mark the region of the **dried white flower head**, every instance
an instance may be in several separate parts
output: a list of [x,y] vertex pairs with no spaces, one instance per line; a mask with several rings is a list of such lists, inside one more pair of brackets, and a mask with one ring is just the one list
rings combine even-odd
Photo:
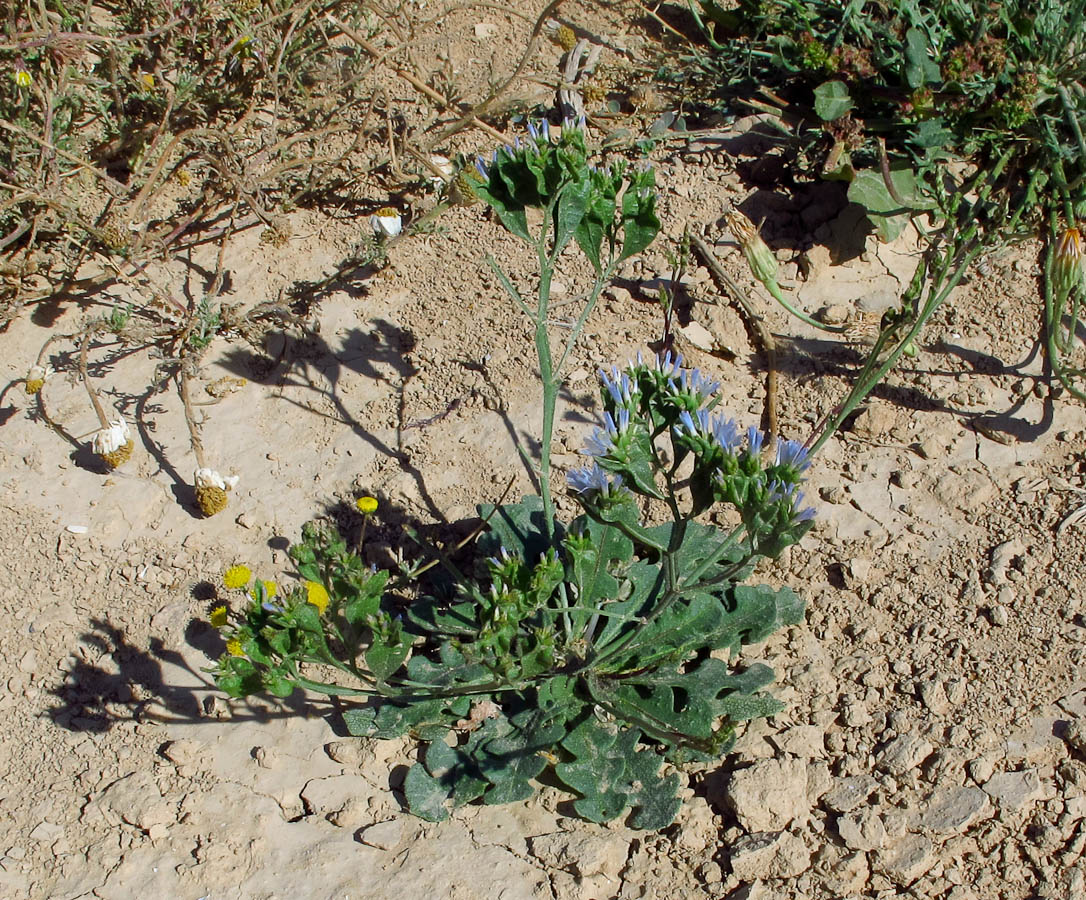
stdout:
[[42,388],[46,380],[52,373],[51,367],[45,367],[36,364],[30,367],[24,381],[25,390],[28,395],[37,394]]
[[194,480],[197,502],[205,516],[211,516],[219,512],[226,507],[228,501],[227,492],[233,489],[239,481],[239,476],[223,476],[212,468],[202,467],[196,470]]
[[428,179],[428,183],[435,188],[439,188],[453,178],[455,167],[449,159],[441,155],[433,154],[430,158],[430,162],[435,169],[441,173],[441,177],[435,174]]
[[375,212],[370,218],[371,225],[375,233],[380,237],[391,238],[400,234],[402,230],[402,220],[398,211],[391,207],[383,207]]
[[95,432],[92,439],[92,451],[103,460],[110,469],[116,468],[122,464],[130,458],[134,446],[127,423],[122,419],[111,421],[108,426]]

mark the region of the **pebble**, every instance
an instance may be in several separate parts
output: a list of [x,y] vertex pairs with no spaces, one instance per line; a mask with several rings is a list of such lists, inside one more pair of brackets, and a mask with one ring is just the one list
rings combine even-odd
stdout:
[[862,774],[843,778],[836,779],[834,786],[822,797],[822,802],[829,810],[840,813],[849,812],[865,802],[878,787],[879,783],[872,775]]
[[760,761],[747,768],[733,771],[722,799],[724,807],[733,812],[742,827],[749,832],[766,832],[782,830],[794,821],[805,821],[809,812],[807,797],[807,771],[804,762],[798,759],[783,760],[770,759]]
[[837,821],[837,829],[841,838],[849,849],[860,851],[870,851],[885,848],[889,842],[885,824],[873,808],[867,807],[855,813],[842,815]]
[[949,791],[939,792],[933,798],[929,806],[920,817],[920,824],[923,829],[938,835],[962,834],[977,822],[992,815],[993,811],[988,795],[985,791],[975,787],[961,787]]
[[878,851],[874,857],[874,868],[899,886],[909,886],[930,870],[936,862],[936,858],[931,840],[925,836],[916,834],[908,834],[887,849]]
[[997,803],[1002,814],[1017,813],[1028,805],[1041,799],[1044,795],[1040,778],[1035,771],[1027,769],[1022,771],[1000,773],[991,777],[983,786],[984,791]]
[[914,735],[900,735],[891,741],[878,756],[878,763],[880,768],[895,775],[903,775],[920,765],[933,752],[934,748],[930,743]]
[[602,875],[615,880],[626,865],[629,853],[629,838],[618,834],[570,833],[555,833],[529,838],[530,853],[550,868],[566,871],[580,878]]
[[363,844],[385,851],[389,851],[395,848],[402,840],[404,828],[402,819],[396,818],[370,825],[361,831],[359,839]]

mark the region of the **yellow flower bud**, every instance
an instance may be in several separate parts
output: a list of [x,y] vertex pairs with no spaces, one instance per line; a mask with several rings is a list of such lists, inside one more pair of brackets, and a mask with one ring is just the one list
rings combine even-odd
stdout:
[[1054,287],[1059,294],[1065,296],[1075,284],[1083,281],[1086,276],[1086,263],[1084,257],[1083,237],[1077,227],[1071,225],[1062,234],[1056,244],[1053,268]]
[[365,516],[370,516],[378,509],[378,500],[371,496],[362,496],[356,502],[356,506],[360,513]]
[[228,613],[226,605],[220,605],[212,609],[209,617],[210,623],[214,628],[222,628],[227,624],[228,618]]

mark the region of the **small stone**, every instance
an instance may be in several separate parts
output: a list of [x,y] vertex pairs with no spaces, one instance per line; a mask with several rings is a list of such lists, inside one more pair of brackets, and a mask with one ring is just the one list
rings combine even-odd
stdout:
[[364,746],[360,739],[344,739],[326,743],[324,749],[329,758],[349,768],[359,768],[374,759],[374,750]]
[[805,759],[820,758],[825,756],[824,731],[816,725],[796,725],[770,737],[770,741],[781,752]]
[[178,766],[187,766],[192,765],[200,761],[204,754],[204,743],[189,738],[170,742],[163,747],[161,752],[168,760]]
[[1028,805],[1042,799],[1044,795],[1040,778],[1034,770],[1028,770],[1001,773],[991,777],[983,786],[984,791],[997,803],[1002,813],[1016,813]]
[[836,897],[846,897],[860,894],[866,886],[870,875],[870,868],[868,863],[867,856],[864,852],[853,852],[839,860],[826,874],[826,888]]
[[853,433],[859,437],[871,440],[885,438],[897,423],[897,414],[895,408],[889,404],[879,403],[870,406],[855,419],[852,429]]
[[867,800],[880,784],[872,775],[863,774],[837,779],[835,785],[822,798],[822,802],[829,810],[840,813],[849,812]]
[[943,447],[943,442],[939,439],[935,437],[928,437],[917,445],[916,450],[919,456],[924,459],[934,459],[942,455]]
[[915,735],[900,735],[889,743],[878,756],[880,768],[895,775],[903,775],[921,764],[933,752],[934,748],[930,743]]
[[993,811],[987,794],[981,789],[974,787],[962,787],[937,795],[920,818],[921,827],[938,835],[961,834],[982,819],[989,817]]
[[679,329],[680,334],[696,348],[704,352],[711,352],[715,345],[715,340],[711,332],[699,323],[695,321],[691,321],[690,323]]
[[769,876],[783,832],[758,832],[742,837],[730,847],[729,858],[734,876],[745,883]]
[[809,811],[807,796],[807,776],[805,763],[799,759],[787,760],[767,759],[732,773],[723,800],[725,806],[734,813],[741,826],[749,832],[766,832],[782,830],[794,821],[805,821]]
[[359,836],[360,843],[385,851],[389,851],[395,848],[402,840],[404,827],[402,819],[396,818],[374,824],[362,830]]
[[907,887],[924,875],[935,864],[936,860],[931,840],[922,835],[908,834],[890,848],[878,851],[874,858],[874,868],[900,887]]
[[479,23],[474,26],[474,34],[477,39],[484,40],[488,40],[496,36],[499,30],[497,25],[492,23]]
[[1063,732],[1062,738],[1071,749],[1082,756],[1086,756],[1086,721],[1080,720],[1074,720]]
[[862,851],[878,850],[887,846],[887,833],[884,823],[875,810],[871,808],[865,808],[853,814],[842,815],[838,820],[837,825],[838,832],[847,847],[853,850]]
[[949,710],[950,706],[943,683],[937,680],[931,680],[921,684],[918,691],[920,698],[929,711],[937,715],[943,715]]
[[63,835],[65,829],[61,825],[42,820],[29,834],[30,839],[42,842],[51,842]]
[[581,878],[602,875],[615,880],[626,865],[629,853],[629,839],[617,834],[598,835],[585,833],[555,833],[534,837],[529,840],[531,854],[549,867],[565,871]]

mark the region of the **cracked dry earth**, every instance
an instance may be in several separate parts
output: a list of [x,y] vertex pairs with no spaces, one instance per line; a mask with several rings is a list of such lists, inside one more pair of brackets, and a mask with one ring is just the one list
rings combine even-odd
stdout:
[[[919,358],[900,368],[812,465],[810,492],[819,512],[816,528],[762,577],[791,585],[808,600],[807,621],[745,651],[775,667],[784,713],[750,725],[729,757],[691,772],[680,818],[661,834],[571,820],[559,793],[547,786],[529,803],[460,809],[444,824],[427,824],[404,812],[398,787],[416,749],[410,742],[371,742],[342,735],[334,705],[299,693],[284,703],[227,701],[201,671],[223,647],[203,620],[224,567],[245,560],[263,578],[290,579],[285,548],[305,520],[365,491],[382,500],[374,543],[396,544],[399,522],[463,522],[515,477],[514,493],[532,490],[514,447],[540,427],[529,331],[484,267],[486,251],[501,259],[521,287],[532,288],[531,256],[474,207],[446,213],[443,232],[399,243],[387,267],[367,280],[335,285],[306,334],[273,334],[263,349],[216,343],[200,376],[209,388],[226,376],[248,381],[208,407],[203,440],[221,470],[242,475],[227,511],[208,521],[193,517],[182,484],[194,467],[176,397],[144,394],[154,362],[120,356],[98,372],[110,402],[138,423],[137,454],[109,477],[95,471],[39,421],[16,384],[3,395],[0,434],[0,684],[0,897],[68,900],[452,897],[456,900],[599,900],[639,898],[1024,900],[1086,898],[1086,608],[1086,530],[1067,517],[1086,501],[1086,409],[1049,391],[1036,356],[1036,246],[986,259],[925,334]],[[657,151],[664,238],[626,266],[593,315],[568,377],[556,443],[557,487],[597,415],[593,371],[642,350],[661,333],[653,289],[672,271],[662,251],[687,222],[706,225],[725,266],[743,284],[751,283],[715,217],[731,202],[767,220],[763,231],[782,259],[782,273],[804,309],[879,314],[915,265],[913,238],[880,246],[832,189],[796,196],[745,188],[736,172],[743,126]],[[703,267],[684,277],[677,342],[687,359],[723,382],[724,405],[748,425],[763,413],[764,361]],[[784,436],[802,439],[843,394],[864,348],[823,339],[766,305],[764,317],[781,344],[780,420]],[[332,270],[358,226],[297,212],[289,246],[277,251],[244,234],[227,256],[236,302],[248,306]],[[26,317],[0,336],[0,373],[8,384],[22,376],[48,331]],[[45,387],[52,414],[79,435],[93,426],[81,389],[57,376]],[[557,300],[576,297],[589,283],[572,254],[556,277]],[[80,311],[67,308],[54,328],[77,323]]]

